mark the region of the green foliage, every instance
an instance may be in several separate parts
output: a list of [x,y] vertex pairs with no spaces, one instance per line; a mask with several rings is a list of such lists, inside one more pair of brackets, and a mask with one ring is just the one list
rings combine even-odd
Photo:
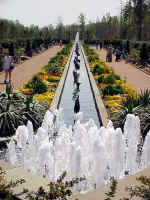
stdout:
[[98,83],[104,83],[104,75],[102,75],[104,74],[100,75],[98,79]]
[[105,69],[101,67],[99,66],[101,65],[96,64],[93,69],[93,73],[96,74],[100,75],[101,74],[105,73]]
[[115,128],[121,127],[123,131],[123,129],[124,125],[127,114],[133,114],[139,117],[140,121],[141,132],[143,137],[144,138],[150,129],[150,92],[148,89],[144,91],[141,91],[141,93],[137,98],[131,97],[127,97],[122,103],[119,109],[115,114],[114,112],[113,118],[112,120]]
[[[125,197],[124,197],[120,199],[117,200],[130,200],[138,198],[138,199],[145,200],[149,200],[150,198],[150,178],[149,178],[145,176],[141,176],[135,179],[140,183],[137,185],[129,187],[127,185],[126,190],[128,193],[129,198]],[[113,197],[115,197],[117,190],[116,192],[117,186],[117,181],[114,180],[114,182],[111,182],[110,189],[111,190],[107,193],[105,194],[110,198],[104,199],[107,200],[113,200]],[[112,194],[114,195],[111,195]]]
[[149,58],[148,51],[146,43],[143,43],[142,47],[140,51],[140,57],[142,60],[147,59]]
[[148,89],[147,89],[143,91],[141,89],[141,92],[138,98],[139,99],[139,103],[143,106],[146,106],[150,104],[150,90]]
[[121,80],[120,76],[117,74],[113,74],[113,76],[114,76],[116,80]]
[[131,62],[133,58],[133,62],[137,62],[140,57],[140,51],[136,49],[132,49],[130,54],[131,58]]
[[10,136],[14,135],[16,130],[18,127],[18,126],[26,124],[29,119],[33,124],[34,130],[37,130],[41,125],[46,111],[46,107],[44,105],[40,104],[35,101],[32,100],[32,96],[28,97],[24,97],[19,95],[20,94],[15,93],[11,92],[13,93],[0,93],[0,136],[3,137]]
[[124,101],[123,100],[119,109],[115,114],[114,112],[113,121],[112,119],[115,128],[116,128],[120,127],[123,131],[124,124],[126,119],[127,114],[132,114],[136,113],[138,109],[140,109],[139,103],[138,99],[136,99],[132,97],[127,97]]
[[[117,186],[118,182],[112,177],[110,180],[110,191],[109,191],[106,193],[105,194],[109,197],[115,197],[115,195],[117,190]],[[108,198],[106,199],[104,200],[111,200]]]
[[48,88],[46,84],[43,80],[44,79],[39,78],[38,76],[34,76],[29,84],[28,84],[24,87],[29,87],[31,90],[32,88],[33,94],[40,94],[45,92],[49,89]]
[[110,95],[114,95],[114,87],[113,86],[109,84],[110,85],[108,85],[103,88],[102,87],[102,92],[103,96]]
[[50,64],[52,65],[46,65],[44,68],[45,71],[48,72],[52,73],[53,74],[61,75],[62,74],[62,70],[59,65],[60,64],[52,64],[54,65]]
[[6,183],[5,178],[5,173],[1,168],[0,166],[0,199],[7,200],[15,200],[14,196],[13,195],[12,189],[17,186],[24,183],[26,181],[23,179],[17,180],[14,182],[10,181],[9,183]]
[[124,91],[122,86],[120,85],[115,85],[114,88],[115,94],[124,94]]
[[70,54],[71,46],[72,48],[72,43],[71,43],[67,45],[66,45],[57,55],[50,59],[48,65],[47,64],[44,68],[44,70],[47,72],[57,75],[62,75],[64,67],[65,67],[64,64],[64,62],[65,56]]
[[112,95],[123,94],[124,92],[122,86],[119,85],[115,85],[110,84],[106,85],[103,89],[102,87],[102,92],[103,96],[110,95],[111,95],[114,96]]
[[90,55],[89,57],[88,55],[88,62],[90,63],[95,62],[100,59],[98,57],[98,56],[93,55],[95,56]]
[[149,178],[145,176],[140,176],[138,179],[137,177],[137,181],[141,183],[143,185],[131,187],[129,188],[128,186],[127,190],[129,191],[130,195],[131,198],[135,197],[139,197],[143,199],[148,199],[146,200],[150,199],[150,178]]
[[56,182],[50,182],[49,187],[49,191],[45,191],[43,187],[40,187],[37,192],[30,192],[27,194],[27,198],[29,198],[31,200],[58,200],[56,199],[63,200],[67,200],[69,196],[70,198],[72,194],[72,192],[71,188],[75,185],[86,179],[84,178],[75,178],[70,181],[64,181],[64,180],[66,176],[66,170],[57,180]]
[[116,80],[115,76],[113,74],[109,74],[111,75],[106,76],[104,80],[104,83],[109,84],[114,84]]

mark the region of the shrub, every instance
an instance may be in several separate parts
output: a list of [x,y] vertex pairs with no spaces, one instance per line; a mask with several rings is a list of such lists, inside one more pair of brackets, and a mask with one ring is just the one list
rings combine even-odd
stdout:
[[116,79],[115,80],[115,76],[112,74],[108,75],[104,80],[104,83],[109,84],[114,84]]
[[148,51],[146,43],[143,43],[142,47],[140,51],[140,58],[143,59],[148,59],[149,58]]
[[123,94],[124,92],[123,88],[121,88],[123,87],[119,85],[115,85],[109,84],[103,88],[102,89],[103,96],[110,95],[114,96],[113,95]]
[[36,76],[34,76],[30,83],[27,85],[25,85],[32,89],[34,95],[35,94],[40,94],[45,92],[49,89],[48,88],[45,82],[40,78]]
[[113,74],[116,80],[121,80],[120,76],[116,74]]
[[97,64],[94,66],[93,72],[94,74],[98,74],[99,75],[105,73],[105,69],[101,67]]
[[124,94],[124,91],[122,86],[120,85],[115,85],[114,88],[114,93],[117,94]]
[[132,49],[131,52],[130,56],[135,60],[133,61],[137,61],[140,57],[140,51],[136,49]]
[[98,83],[103,83],[104,81],[104,75],[102,75],[104,74],[100,75],[98,79]]
[[12,189],[17,186],[21,184],[25,183],[25,180],[24,179],[16,180],[15,182],[11,181],[8,183],[6,183],[5,176],[6,173],[3,171],[1,167],[0,168],[0,199],[7,200],[12,200],[17,199],[13,196],[13,192]]
[[99,60],[98,56],[94,55],[96,56],[90,56],[92,55],[88,56],[88,62],[92,63],[90,62],[97,62],[95,61]]
[[113,86],[109,84],[109,85],[103,87],[105,88],[102,88],[102,92],[103,96],[108,95],[114,95],[114,87]]

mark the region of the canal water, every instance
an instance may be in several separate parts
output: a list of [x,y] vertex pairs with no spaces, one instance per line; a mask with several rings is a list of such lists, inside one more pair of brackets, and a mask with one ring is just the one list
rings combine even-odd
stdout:
[[79,46],[79,50],[80,56],[79,55],[80,65],[80,69],[78,70],[79,76],[79,81],[80,85],[78,90],[76,86],[74,83],[73,70],[75,69],[74,60],[76,56],[75,47],[74,48],[72,58],[70,62],[68,73],[65,83],[64,88],[60,102],[59,107],[63,109],[63,117],[65,124],[69,125],[73,125],[75,121],[76,115],[74,111],[76,102],[76,98],[79,97],[79,101],[78,103],[80,107],[79,110],[83,115],[83,120],[81,120],[82,123],[86,122],[90,119],[93,119],[98,127],[100,127],[101,123],[99,119],[93,95],[91,88],[87,71],[83,53],[81,47],[81,46],[78,41]]

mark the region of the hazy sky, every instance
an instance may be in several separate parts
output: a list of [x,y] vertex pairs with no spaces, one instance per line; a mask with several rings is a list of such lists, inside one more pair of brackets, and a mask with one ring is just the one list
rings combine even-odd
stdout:
[[85,14],[88,22],[90,20],[95,21],[97,17],[101,18],[103,15],[109,12],[113,15],[118,15],[120,11],[120,0],[0,0],[0,18],[4,18],[14,20],[18,20],[25,25],[29,25],[33,24],[37,25],[42,26],[50,24],[56,24],[58,21],[58,17],[61,17],[64,24],[70,24],[76,22],[78,17],[81,12]]

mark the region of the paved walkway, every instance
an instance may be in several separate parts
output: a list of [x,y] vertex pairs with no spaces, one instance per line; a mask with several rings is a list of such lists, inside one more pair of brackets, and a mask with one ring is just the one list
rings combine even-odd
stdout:
[[[126,80],[132,87],[136,89],[137,92],[141,92],[139,91],[143,90],[147,88],[150,89],[150,75],[149,75],[138,69],[134,66],[128,63],[126,64],[124,60],[123,60],[119,62],[115,62],[115,56],[113,56],[113,60],[110,64],[109,62],[108,64],[113,67],[114,71],[121,76],[121,78]],[[101,50],[96,50],[96,48],[95,47],[91,47],[94,48],[101,58],[105,60],[106,56],[106,50],[104,50],[104,49],[100,51]]]
[[[45,51],[40,54],[35,56],[29,60],[28,60],[21,64],[15,67],[15,68],[12,73],[12,82],[15,90],[21,89],[25,83],[37,73],[38,73],[43,66],[47,64],[48,64],[49,59],[55,55],[56,55],[57,52],[61,50],[61,47],[57,46],[55,46]],[[4,81],[4,73],[0,74],[0,83],[3,83]],[[0,84],[0,91],[1,91],[5,90],[5,85]]]

